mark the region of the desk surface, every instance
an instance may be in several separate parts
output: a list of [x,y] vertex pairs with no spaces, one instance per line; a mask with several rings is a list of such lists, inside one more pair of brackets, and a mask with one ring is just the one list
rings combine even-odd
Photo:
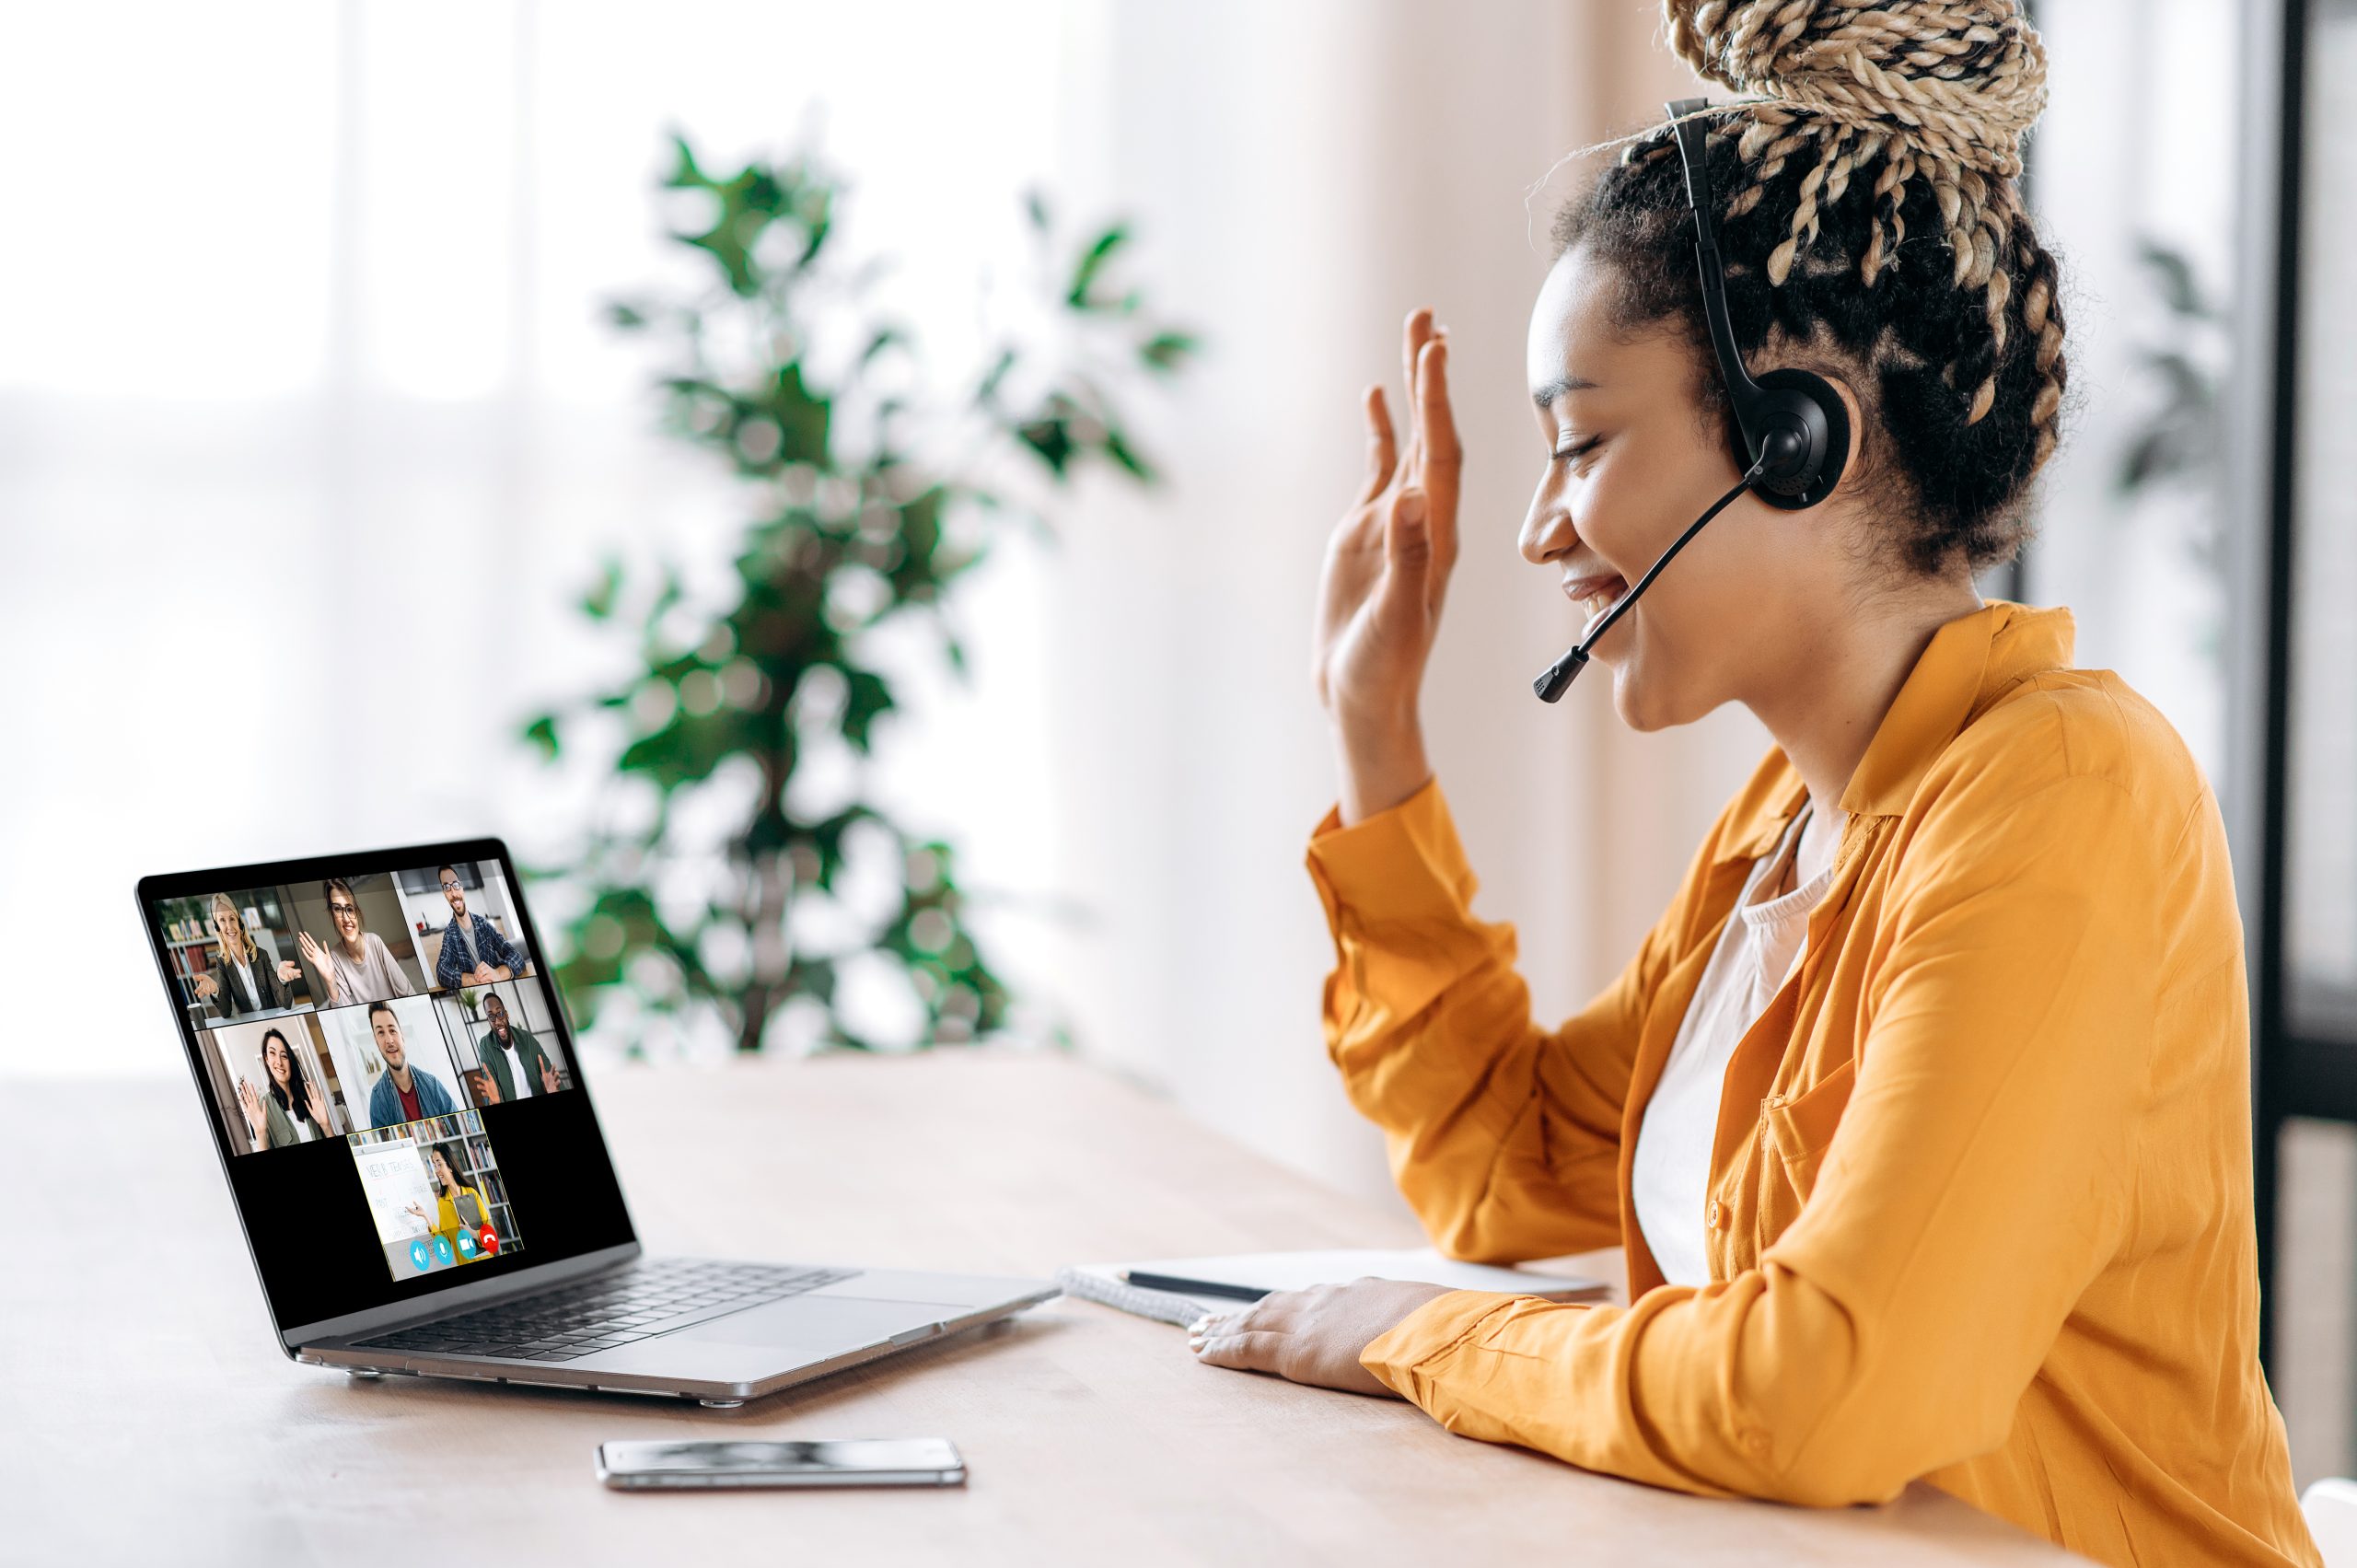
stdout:
[[[396,1379],[366,1384],[286,1362],[276,1350],[193,1092],[181,1081],[96,1086],[0,1080],[0,1145],[14,1174],[0,1299],[0,1561],[274,1562],[376,1558],[428,1563],[669,1562],[686,1543],[705,1562],[1061,1562],[1551,1561],[1900,1564],[2078,1562],[1921,1483],[1889,1507],[1827,1512],[1675,1495],[1448,1434],[1412,1408],[1195,1365],[1177,1329],[1072,1300],[725,1413],[639,1400]],[[957,1053],[599,1074],[599,1102],[643,1237],[656,1250],[1046,1274],[1068,1260],[1307,1247],[1414,1245],[1411,1225],[1254,1156],[1107,1075],[1056,1057]],[[971,1480],[957,1491],[612,1494],[592,1481],[592,1448],[610,1437],[935,1435],[961,1446]],[[1589,1261],[1617,1280],[1616,1255]]]

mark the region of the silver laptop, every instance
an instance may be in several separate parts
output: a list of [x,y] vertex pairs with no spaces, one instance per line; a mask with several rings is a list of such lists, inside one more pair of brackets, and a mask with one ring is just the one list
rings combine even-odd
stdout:
[[558,992],[503,842],[478,841],[146,877],[136,894],[283,1349],[295,1359],[365,1376],[397,1374],[676,1397],[725,1407],[1010,1315],[1058,1294],[1042,1281],[819,1264],[644,1257],[624,1202]]

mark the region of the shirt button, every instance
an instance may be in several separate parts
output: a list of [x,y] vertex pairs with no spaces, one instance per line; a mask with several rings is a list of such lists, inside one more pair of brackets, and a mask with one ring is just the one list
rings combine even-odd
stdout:
[[1708,1223],[1712,1229],[1724,1229],[1727,1223],[1727,1214],[1726,1207],[1721,1201],[1714,1199],[1710,1202],[1707,1215]]

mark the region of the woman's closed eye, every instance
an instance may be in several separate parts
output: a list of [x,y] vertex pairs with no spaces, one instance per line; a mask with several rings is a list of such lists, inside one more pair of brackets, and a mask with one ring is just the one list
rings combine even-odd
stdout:
[[1572,439],[1557,446],[1550,454],[1551,460],[1558,462],[1573,461],[1592,452],[1600,442],[1600,437],[1592,436],[1581,439]]

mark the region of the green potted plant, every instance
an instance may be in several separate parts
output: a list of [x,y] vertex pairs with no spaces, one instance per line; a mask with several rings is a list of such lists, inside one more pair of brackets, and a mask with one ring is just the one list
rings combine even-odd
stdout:
[[[703,283],[683,294],[616,304],[612,324],[648,342],[660,361],[667,426],[741,481],[748,510],[723,602],[691,605],[676,569],[650,578],[610,562],[580,609],[637,644],[637,666],[621,680],[531,720],[524,733],[551,761],[570,756],[578,718],[597,711],[621,717],[627,738],[600,765],[654,796],[650,821],[594,828],[552,874],[573,895],[554,969],[585,1028],[621,993],[655,1015],[716,1008],[739,1051],[772,1043],[790,1001],[818,1009],[816,1044],[864,1050],[879,1044],[838,1005],[838,967],[854,952],[884,956],[923,1007],[919,1044],[975,1039],[1004,1026],[1010,996],[969,926],[953,844],[894,820],[862,786],[819,807],[794,786],[811,756],[847,752],[861,777],[900,697],[873,645],[878,630],[918,620],[937,629],[939,656],[962,673],[965,655],[940,610],[999,528],[1046,521],[1016,486],[1050,494],[1092,466],[1147,485],[1156,474],[1130,435],[1121,400],[1132,385],[1179,370],[1197,343],[1112,280],[1129,235],[1119,224],[1066,241],[1041,199],[1028,199],[1029,231],[1051,279],[1045,331],[1003,337],[968,381],[945,387],[932,380],[911,333],[867,312],[848,359],[821,363],[813,330],[865,311],[865,268],[832,241],[842,181],[811,156],[711,172],[681,138],[665,190],[702,199],[709,218],[671,234],[698,261]],[[796,912],[811,902],[833,905],[862,844],[893,885],[884,914],[846,942],[813,943]],[[737,802],[716,862],[673,832],[683,808],[699,796]],[[707,895],[666,902],[652,890],[662,870],[698,856]]]

